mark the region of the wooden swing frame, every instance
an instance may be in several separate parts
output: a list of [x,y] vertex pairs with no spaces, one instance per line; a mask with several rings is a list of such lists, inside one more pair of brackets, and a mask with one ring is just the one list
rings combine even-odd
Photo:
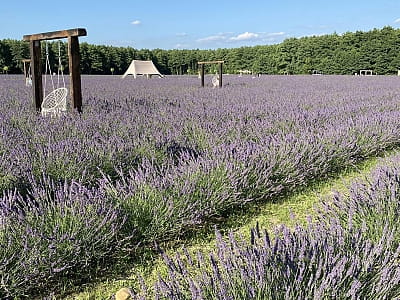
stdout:
[[218,61],[210,61],[198,62],[198,66],[199,64],[201,67],[200,78],[201,76],[201,87],[204,87],[205,69],[204,66],[206,64],[218,64],[219,74],[219,86],[221,89],[222,85],[222,81],[223,65],[224,61],[220,60]]
[[75,28],[77,29],[72,29],[50,32],[27,35],[23,35],[23,40],[30,42],[30,48],[32,79],[33,92],[36,110],[40,112],[43,99],[42,71],[41,62],[41,41],[56,39],[68,38],[68,50],[70,79],[70,94],[72,101],[72,107],[79,112],[82,112],[82,103],[81,82],[80,65],[79,42],[78,37],[87,35],[86,29],[82,28]]

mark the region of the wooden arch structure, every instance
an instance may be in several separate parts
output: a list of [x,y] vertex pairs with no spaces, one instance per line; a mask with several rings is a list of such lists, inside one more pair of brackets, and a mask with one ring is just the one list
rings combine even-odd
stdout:
[[204,69],[204,66],[206,64],[218,64],[219,66],[218,71],[219,69],[219,87],[222,87],[222,81],[223,65],[224,61],[220,60],[218,61],[210,61],[198,62],[198,66],[199,64],[201,67],[200,77],[201,79],[201,86],[204,87],[205,67]]
[[79,42],[78,37],[87,35],[86,29],[80,28],[72,29],[50,32],[27,35],[23,35],[23,40],[30,42],[30,49],[33,93],[36,109],[37,111],[41,111],[41,107],[43,100],[42,70],[41,63],[41,41],[46,40],[68,38],[68,53],[69,61],[70,83],[70,94],[72,101],[72,107],[79,112],[82,112],[82,99],[81,86],[80,65]]
[[371,70],[360,70],[360,75],[363,76],[371,76],[373,75],[373,71]]

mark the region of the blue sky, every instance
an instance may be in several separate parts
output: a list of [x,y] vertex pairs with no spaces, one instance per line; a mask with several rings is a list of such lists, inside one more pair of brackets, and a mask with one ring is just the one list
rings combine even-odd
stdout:
[[163,0],[100,1],[82,0],[53,1],[44,0],[16,1],[0,0],[0,39],[8,38],[21,39],[24,34],[29,34],[82,27],[87,29],[88,37],[80,37],[81,41],[96,44],[120,46],[129,46],[139,49],[145,48],[178,49],[210,49],[271,44],[278,43],[289,37],[299,37],[361,30],[365,31],[386,26],[400,28],[400,0],[331,0],[327,1],[305,0],[301,1],[287,0],[230,1],[226,0],[181,1]]

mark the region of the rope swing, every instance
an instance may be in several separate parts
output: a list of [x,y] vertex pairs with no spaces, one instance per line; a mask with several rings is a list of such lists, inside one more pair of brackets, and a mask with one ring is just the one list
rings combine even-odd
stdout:
[[[28,86],[32,86],[32,81],[31,68],[31,64],[29,61],[29,66],[28,70],[26,74],[25,81],[25,85]],[[25,69],[25,64],[24,67]]]
[[[58,59],[57,82],[57,86],[55,86],[53,76],[51,69],[49,58],[49,54],[48,43],[46,43],[46,60],[45,69],[44,84],[43,95],[44,99],[41,106],[41,111],[44,116],[49,114],[58,115],[67,109],[67,103],[66,99],[67,97],[68,91],[65,85],[65,82],[61,57],[61,43],[59,40],[58,45]],[[47,74],[50,74],[51,86],[52,86],[52,90],[46,97],[47,80]],[[63,86],[61,87],[60,79],[61,79]]]

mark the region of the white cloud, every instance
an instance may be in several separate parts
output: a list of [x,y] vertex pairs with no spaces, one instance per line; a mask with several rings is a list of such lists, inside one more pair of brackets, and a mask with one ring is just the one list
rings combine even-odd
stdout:
[[394,23],[400,23],[400,18],[399,18],[395,20]]
[[259,37],[259,34],[255,33],[246,32],[241,34],[240,34],[234,37],[231,37],[230,40],[237,41],[249,40],[256,39]]
[[180,37],[184,37],[188,36],[188,34],[184,32],[180,32],[182,33],[176,33],[176,36]]
[[215,35],[203,38],[197,39],[197,42],[204,43],[208,42],[212,42],[223,41],[227,39],[227,37],[226,36],[222,34],[217,34],[219,35]]
[[175,45],[175,48],[178,49],[187,49],[188,47],[189,46],[185,44],[181,44],[179,43]]
[[196,42],[205,45],[212,47],[226,47],[226,46],[230,47],[234,44],[253,45],[258,44],[271,43],[275,43],[281,41],[286,35],[286,33],[282,31],[283,32],[246,32],[238,34],[237,33],[229,32],[217,33],[217,34],[197,39]]
[[274,33],[267,33],[266,35],[270,37],[275,36],[281,36],[285,34],[285,32],[278,32]]
[[130,23],[133,25],[137,25],[141,24],[141,21],[139,20],[135,20]]

